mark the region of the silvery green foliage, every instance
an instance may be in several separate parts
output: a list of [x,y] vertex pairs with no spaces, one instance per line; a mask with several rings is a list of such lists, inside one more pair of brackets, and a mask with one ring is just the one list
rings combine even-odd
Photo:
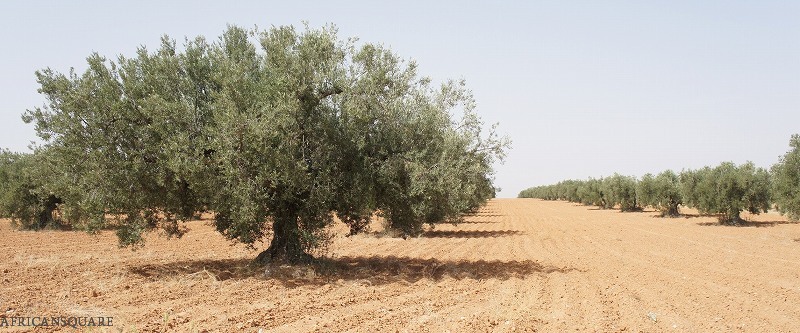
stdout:
[[11,219],[13,224],[22,229],[32,229],[36,230],[49,227],[61,227],[64,221],[53,214],[57,207],[61,203],[61,199],[50,192],[43,186],[46,179],[44,175],[48,168],[41,163],[41,155],[14,153],[3,150],[0,154],[0,217],[6,217]]
[[651,174],[644,175],[638,182],[637,195],[642,206],[650,206],[660,211],[663,216],[668,216],[672,217],[679,216],[678,206],[682,203],[680,180],[679,176],[671,170],[667,170],[660,173],[655,177]]
[[800,220],[800,136],[795,134],[791,137],[790,144],[791,150],[784,155],[772,168],[772,172],[774,201],[779,211],[783,214],[787,215],[791,220],[796,221]]
[[611,208],[618,205],[621,211],[625,212],[642,210],[638,203],[636,194],[637,180],[633,177],[620,175],[616,173],[610,177],[603,179],[602,186],[602,192],[606,199],[607,208]]
[[696,208],[703,214],[718,214],[722,223],[735,224],[741,222],[740,213],[744,210],[754,214],[768,211],[770,203],[770,176],[766,169],[755,167],[751,161],[738,166],[730,162],[724,162],[714,168],[706,167],[702,169],[691,171],[684,171],[680,177],[684,199],[689,206]]
[[581,203],[585,205],[593,205],[603,209],[611,208],[612,204],[608,201],[607,194],[603,192],[602,186],[603,182],[603,178],[595,179],[591,178],[582,184],[578,191],[578,194],[581,199]]
[[325,241],[324,229],[338,217],[350,226],[352,234],[364,230],[374,213],[386,217],[388,225],[410,235],[420,233],[423,223],[458,222],[462,214],[478,208],[494,194],[492,166],[509,146],[508,140],[497,135],[493,126],[489,133],[482,133],[484,126],[474,112],[475,102],[463,81],[449,81],[437,86],[418,74],[415,62],[405,61],[382,46],[338,40],[335,27],[298,32],[292,27],[278,27],[263,31],[229,27],[217,41],[210,42],[201,37],[186,41],[181,49],[166,36],[155,53],[140,47],[135,57],[110,61],[96,54],[88,58],[89,68],[82,74],[64,75],[48,69],[36,73],[48,105],[26,112],[25,120],[34,123],[59,175],[54,183],[64,194],[66,205],[83,222],[93,226],[108,214],[117,217],[121,244],[140,244],[143,231],[159,227],[171,235],[182,235],[180,223],[202,210],[214,211],[216,228],[227,237],[250,245],[271,235],[271,247],[259,257],[264,260],[283,258],[297,262]]
[[580,203],[584,205],[594,205],[604,209],[608,208],[612,208],[612,204],[608,202],[608,194],[603,192],[602,186],[603,182],[603,178],[597,179],[591,178],[587,180],[567,180],[551,185],[532,187],[521,191],[518,195],[519,198],[537,198],[547,200],[564,200],[572,202]]

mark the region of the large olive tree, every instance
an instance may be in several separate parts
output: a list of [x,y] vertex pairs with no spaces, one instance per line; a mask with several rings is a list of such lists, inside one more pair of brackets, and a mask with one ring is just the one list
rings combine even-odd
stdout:
[[263,31],[230,27],[217,42],[196,38],[180,48],[166,36],[155,53],[141,47],[135,57],[110,61],[96,54],[88,58],[89,68],[81,75],[64,75],[48,69],[36,74],[48,104],[27,112],[26,120],[34,123],[60,173],[59,184],[73,195],[66,205],[87,221],[102,221],[108,213],[118,217],[120,241],[125,245],[140,244],[143,231],[159,227],[174,235],[183,233],[180,222],[203,210],[214,211],[216,229],[228,238],[252,245],[265,238],[271,238],[270,246],[257,258],[261,263],[273,260],[303,261],[325,240],[324,229],[338,216],[354,233],[364,230],[374,213],[385,217],[389,226],[411,235],[420,233],[423,223],[457,222],[463,214],[477,208],[494,195],[492,166],[510,144],[495,134],[494,128],[482,134],[483,124],[473,111],[476,104],[463,82],[448,81],[438,86],[418,75],[415,64],[400,58],[384,47],[339,40],[334,27],[298,32],[292,27],[278,27]]

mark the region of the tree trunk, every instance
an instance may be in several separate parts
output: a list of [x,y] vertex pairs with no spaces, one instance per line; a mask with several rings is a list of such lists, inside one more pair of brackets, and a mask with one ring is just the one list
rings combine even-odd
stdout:
[[40,212],[37,221],[36,229],[42,229],[50,225],[54,222],[53,217],[53,213],[61,202],[61,199],[53,195],[49,195],[43,204],[43,208]]
[[723,218],[722,224],[731,225],[736,225],[742,222],[740,215],[740,210],[736,209],[730,209],[727,213]]
[[273,229],[274,235],[269,247],[256,257],[256,263],[264,265],[275,262],[286,262],[291,264],[304,263],[309,262],[313,257],[305,252],[300,241],[300,231],[298,225],[298,216],[294,212],[275,216],[273,220]]
[[663,216],[670,217],[676,217],[680,216],[677,203],[671,203],[668,207],[667,211],[663,212]]

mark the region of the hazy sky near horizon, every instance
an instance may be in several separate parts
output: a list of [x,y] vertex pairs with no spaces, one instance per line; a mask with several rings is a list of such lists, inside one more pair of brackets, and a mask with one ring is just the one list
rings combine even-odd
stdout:
[[497,166],[496,185],[502,188],[501,197],[513,197],[524,188],[563,180],[605,176],[615,172],[636,176],[670,169],[697,168],[726,161],[742,163],[748,160],[767,168],[788,150],[789,136],[800,131],[800,1],[494,1],[475,4],[461,1],[407,1],[386,3],[374,1],[235,1],[0,1],[0,39],[4,45],[0,58],[0,147],[22,152],[36,137],[32,125],[23,124],[19,116],[26,110],[43,104],[33,72],[46,67],[65,73],[73,66],[79,74],[86,68],[85,58],[94,51],[113,59],[120,54],[132,56],[140,44],[155,50],[163,33],[179,41],[199,35],[215,40],[229,24],[247,27],[309,23],[314,29],[330,22],[338,26],[340,38],[357,37],[364,42],[383,43],[401,56],[418,61],[420,73],[436,80],[464,78],[476,97],[479,115],[488,123],[500,122],[499,130],[514,141],[505,163]]

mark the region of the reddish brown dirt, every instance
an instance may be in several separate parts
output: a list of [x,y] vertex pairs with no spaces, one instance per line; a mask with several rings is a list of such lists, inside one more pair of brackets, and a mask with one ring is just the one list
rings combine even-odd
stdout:
[[572,331],[781,332],[800,331],[800,224],[787,223],[780,216],[769,214],[751,217],[755,222],[742,227],[717,226],[713,217],[657,218],[655,212],[632,213],[598,210],[563,202],[547,202],[531,199],[498,199],[459,226],[443,225],[419,238],[401,239],[382,237],[380,233],[345,237],[341,226],[328,254],[330,259],[317,267],[275,267],[260,269],[246,267],[257,251],[227,242],[203,221],[189,222],[190,232],[180,240],[169,240],[151,234],[145,248],[134,252],[118,248],[112,231],[95,236],[65,231],[24,232],[12,230],[6,220],[0,228],[0,316],[112,316],[114,325],[110,332],[193,332],[240,331],[259,332],[352,331],[451,332]]

